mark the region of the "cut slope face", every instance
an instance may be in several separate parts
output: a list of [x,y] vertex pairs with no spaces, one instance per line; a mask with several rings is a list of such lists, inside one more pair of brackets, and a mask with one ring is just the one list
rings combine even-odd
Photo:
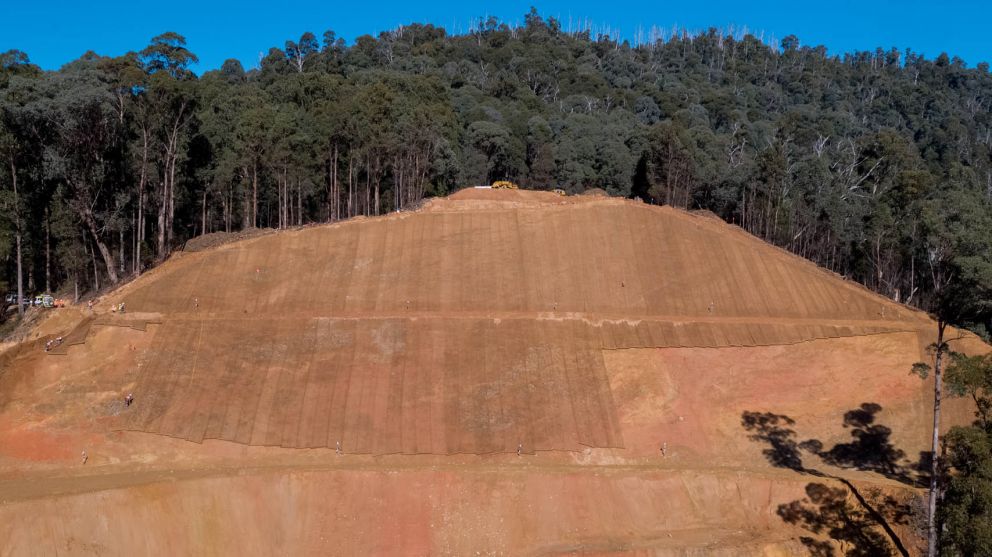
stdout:
[[348,316],[407,315],[411,312],[480,313],[486,318],[519,312],[582,313],[626,318],[657,317],[680,320],[692,318],[783,318],[853,322],[901,319],[908,312],[724,224],[671,209],[588,198],[582,203],[461,210],[457,201],[437,205],[426,211],[274,235],[185,258],[166,267],[126,297],[129,308],[171,314],[192,312],[196,302],[200,315],[293,315]]
[[124,428],[175,436],[198,442],[219,439],[255,445],[337,448],[339,442],[349,453],[416,454],[486,453],[512,451],[521,443],[532,450],[576,450],[581,446],[621,447],[602,357],[583,329],[559,323],[544,328],[525,321],[505,321],[426,319],[292,319],[260,318],[249,321],[179,319],[166,321],[157,332],[135,390],[143,395],[143,404],[121,422]]
[[357,453],[390,454],[503,452],[624,446],[602,356],[602,349],[777,345],[817,339],[913,330],[917,319],[911,313],[714,220],[623,201],[520,192],[468,191],[414,213],[272,235],[181,258],[142,280],[123,298],[131,311],[158,313],[162,322],[134,387],[146,403],[121,421],[120,428],[164,434],[198,442],[211,438],[255,445],[344,448]]
[[[915,465],[930,443],[927,426],[933,386],[907,373],[912,363],[924,359],[932,322],[709,217],[608,198],[513,191],[466,190],[409,213],[266,235],[196,253],[180,255],[99,303],[94,314],[69,308],[41,331],[67,340],[46,354],[42,336],[0,359],[0,553],[27,554],[436,554],[552,555],[598,552],[649,555],[799,555],[834,531],[801,520],[862,513],[850,489],[861,489],[907,548],[915,536],[904,512],[914,495]],[[870,523],[838,532],[882,541],[865,554],[896,554],[879,526]],[[970,421],[970,409],[951,400],[945,407],[946,424]],[[809,507],[812,493],[829,495],[826,516]],[[747,429],[746,416],[767,417],[767,430]],[[128,313],[109,314],[107,305],[123,301]]]

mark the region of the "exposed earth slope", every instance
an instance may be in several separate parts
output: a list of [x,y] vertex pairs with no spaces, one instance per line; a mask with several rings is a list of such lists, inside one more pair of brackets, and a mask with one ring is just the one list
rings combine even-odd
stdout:
[[[802,554],[819,544],[845,541],[828,527],[837,506],[866,517],[859,532],[883,551],[915,553],[916,539],[904,514],[916,493],[916,464],[928,447],[929,385],[908,373],[912,364],[925,358],[933,327],[927,316],[888,301],[710,217],[598,196],[562,197],[549,193],[469,189],[412,212],[264,235],[193,253],[183,253],[101,301],[92,312],[67,308],[39,327],[37,339],[4,352],[0,377],[0,554],[484,554],[507,555],[629,552],[639,554]],[[947,423],[970,419],[965,404],[951,403]],[[962,334],[958,349],[986,350],[974,337]],[[43,341],[57,334],[66,341],[46,354]],[[109,312],[124,301],[127,313]]]

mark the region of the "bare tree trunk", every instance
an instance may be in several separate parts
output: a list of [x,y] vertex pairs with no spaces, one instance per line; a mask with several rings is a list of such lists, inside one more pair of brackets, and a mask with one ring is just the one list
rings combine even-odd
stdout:
[[242,218],[243,224],[243,229],[248,229],[251,227],[252,207],[250,192],[247,186],[247,182],[250,178],[250,174],[247,167],[242,167],[242,183],[245,184],[242,192],[243,202],[243,214]]
[[160,206],[158,211],[157,222],[158,227],[157,234],[157,253],[159,259],[163,259],[165,254],[165,247],[166,243],[165,230],[167,225],[166,216],[168,199],[167,192],[167,173],[163,175],[163,183],[161,187]]
[[939,491],[939,458],[940,442],[939,435],[942,389],[942,357],[944,350],[944,336],[946,325],[943,319],[938,318],[938,330],[934,370],[934,404],[932,438],[931,476],[928,499],[928,557],[937,557],[937,533],[936,514]]
[[148,137],[148,131],[143,126],[142,133],[142,159],[140,171],[138,191],[138,202],[136,228],[137,232],[134,261],[134,271],[135,275],[139,274],[141,270],[141,251],[144,238],[144,214],[143,210],[145,187],[147,179]]
[[[88,251],[91,256],[93,266],[94,276],[94,290],[99,291],[100,287],[99,283],[98,268],[96,258],[95,249],[88,246]],[[89,243],[87,241],[87,246]]]
[[327,215],[327,219],[330,223],[336,220],[336,198],[337,192],[336,175],[336,151],[337,147],[335,143],[328,152],[328,176]]
[[158,223],[159,227],[158,236],[158,255],[159,259],[164,259],[171,240],[171,215],[172,195],[171,191],[172,187],[172,160],[174,156],[172,143],[170,138],[170,142],[166,149],[166,163],[162,174],[161,197],[161,205],[159,208]]
[[414,176],[416,181],[415,186],[416,190],[415,192],[414,201],[418,201],[423,198],[423,180],[420,174],[420,158],[419,153],[415,155],[414,164]]
[[137,221],[137,239],[135,253],[135,259],[134,263],[136,275],[141,273],[142,267],[142,248],[145,237],[145,217],[143,209],[144,201],[144,191],[142,190],[139,194],[138,212]]
[[46,206],[45,211],[45,288],[46,292],[51,293],[51,260],[50,237],[50,221],[48,208]]
[[23,317],[24,310],[23,301],[24,296],[23,279],[22,256],[22,238],[19,226],[15,236],[16,238],[17,277],[17,304],[19,316]]
[[252,227],[255,228],[258,226],[258,192],[257,169],[257,163],[253,160],[252,167],[252,213],[251,217]]
[[202,200],[202,205],[201,228],[201,234],[207,234],[207,228],[206,230],[207,223],[206,215],[207,213],[206,209],[207,201],[207,190],[205,187],[204,190]]
[[165,182],[163,186],[164,197],[163,202],[163,207],[160,211],[160,215],[164,212],[164,217],[160,217],[160,223],[164,226],[164,230],[160,230],[159,237],[159,257],[164,258],[167,248],[172,245],[173,233],[174,207],[175,171],[179,150],[179,137],[186,113],[187,103],[183,102],[169,133],[166,148],[166,163],[164,171]]
[[392,162],[393,174],[394,179],[393,192],[394,210],[399,210],[400,202],[399,200],[402,187],[402,177],[399,165],[399,158],[397,155]]
[[[118,283],[118,278],[113,255],[104,242],[100,240],[95,220],[91,212],[88,209],[80,212],[82,219],[90,232],[103,259],[107,269],[108,277],[113,284]],[[96,260],[94,251],[94,264]]]
[[[119,230],[119,248],[120,252],[119,256],[120,258],[118,262],[119,267],[118,269],[121,276],[124,276],[125,272],[125,249],[124,234],[124,230],[123,225]],[[47,280],[47,268],[46,270],[46,282]]]
[[747,203],[746,188],[742,190],[741,209],[741,220],[740,224],[742,229],[746,231],[748,230],[747,213]]
[[19,204],[19,195],[17,183],[16,165],[12,154],[9,163],[11,173],[14,197],[15,223],[15,233],[17,277],[17,305],[19,317],[23,317],[24,309],[23,301],[24,295],[23,280],[22,247],[21,214]]
[[349,155],[348,182],[348,192],[347,211],[347,215],[349,218],[353,216],[353,160]]
[[337,173],[338,175],[338,148],[335,143],[334,150],[332,173],[333,205],[333,213],[334,217],[333,220],[340,220],[340,197]]
[[170,249],[173,244],[175,203],[175,170],[176,160],[178,155],[174,153],[172,159],[170,166],[170,172],[168,194],[169,201],[168,206],[168,213],[166,235],[166,239],[167,249]]

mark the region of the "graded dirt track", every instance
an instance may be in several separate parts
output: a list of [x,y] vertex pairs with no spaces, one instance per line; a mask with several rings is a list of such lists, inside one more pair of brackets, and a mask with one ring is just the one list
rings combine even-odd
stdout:
[[[783,520],[782,508],[808,499],[809,485],[816,482],[907,502],[918,493],[913,465],[927,448],[928,384],[907,372],[923,358],[934,327],[925,315],[893,303],[709,217],[598,196],[563,197],[540,192],[465,190],[413,212],[269,234],[194,253],[182,253],[100,302],[94,314],[69,308],[41,325],[37,334],[65,336],[63,346],[44,354],[44,337],[4,352],[0,382],[0,554],[467,554],[522,555],[592,553],[672,554],[802,554],[810,548],[801,538],[821,539],[804,524]],[[767,440],[741,424],[748,412],[787,416],[792,443],[815,438],[825,449],[805,456],[803,467],[820,475],[774,465]],[[855,461],[845,452],[857,430],[892,448],[882,465],[871,455]],[[889,533],[912,553],[916,540],[909,526],[893,518]],[[969,420],[968,406],[951,402],[946,424]],[[958,349],[986,351],[974,337],[962,334]],[[129,312],[112,315],[109,306],[124,301]],[[136,397],[131,408],[121,402],[128,391]]]

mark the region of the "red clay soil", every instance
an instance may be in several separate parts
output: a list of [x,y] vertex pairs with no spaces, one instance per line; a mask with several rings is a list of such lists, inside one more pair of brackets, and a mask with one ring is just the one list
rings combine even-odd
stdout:
[[[176,257],[98,303],[95,314],[69,309],[40,326],[36,340],[6,350],[0,363],[0,554],[486,554],[789,555],[809,552],[808,539],[840,543],[780,515],[783,507],[805,501],[809,484],[820,483],[906,504],[920,493],[914,464],[928,447],[929,384],[907,373],[933,336],[928,317],[882,298],[712,218],[600,196],[563,197],[547,192],[468,189],[412,212],[271,234]],[[817,440],[825,450],[804,455],[803,465],[820,476],[775,466],[768,456],[769,443],[742,426],[742,415],[753,412],[788,416],[789,440]],[[850,446],[855,430],[882,436],[892,447],[886,466],[846,461],[825,449]],[[918,540],[909,524],[893,516],[890,531],[869,527],[914,554]],[[969,421],[971,409],[959,401],[949,403],[945,425]],[[974,353],[988,348],[966,334],[955,344]],[[43,340],[53,335],[68,339],[57,351],[44,353]],[[124,301],[128,313],[110,314],[109,306]]]

